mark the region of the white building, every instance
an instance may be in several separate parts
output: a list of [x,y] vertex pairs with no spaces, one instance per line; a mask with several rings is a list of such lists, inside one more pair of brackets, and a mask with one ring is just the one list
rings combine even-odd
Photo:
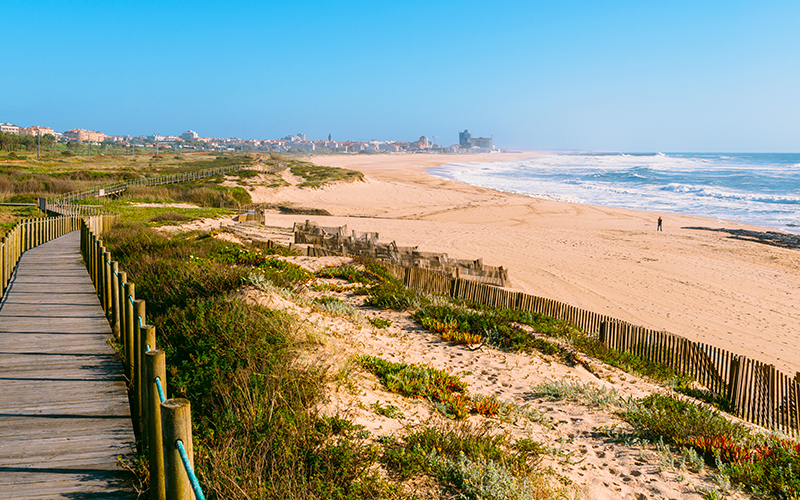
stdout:
[[0,123],[0,132],[18,135],[20,130],[18,126],[13,125],[9,123]]

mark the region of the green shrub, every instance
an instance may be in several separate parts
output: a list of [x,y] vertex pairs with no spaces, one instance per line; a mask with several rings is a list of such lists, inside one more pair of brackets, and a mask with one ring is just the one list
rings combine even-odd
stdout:
[[405,417],[400,408],[394,405],[387,402],[385,407],[381,405],[380,401],[375,401],[371,406],[372,410],[377,414],[388,418],[399,419],[404,419]]
[[321,402],[326,375],[321,369],[296,361],[303,342],[295,319],[284,313],[226,297],[225,291],[239,283],[238,270],[251,271],[249,266],[236,267],[212,260],[226,244],[197,234],[168,238],[141,226],[121,226],[107,235],[114,244],[114,255],[129,268],[129,279],[137,283],[137,295],[147,300],[149,321],[158,327],[158,348],[166,351],[168,371],[168,396],[186,396],[192,401],[195,464],[208,498],[284,498],[291,499],[324,498],[347,499],[396,498],[397,491],[374,472],[379,450],[366,441],[364,432],[341,417],[318,417],[315,410]]
[[292,288],[308,282],[313,278],[312,274],[296,264],[279,259],[271,258],[266,260],[258,268],[263,275],[277,286],[285,288]]
[[341,181],[346,182],[351,182],[364,179],[362,172],[335,167],[320,166],[305,162],[301,162],[293,161],[290,167],[291,173],[306,180],[298,185],[301,187],[308,187],[317,188],[329,183]]
[[442,469],[442,459],[453,460],[463,457],[473,461],[496,464],[512,474],[527,474],[533,471],[546,449],[531,439],[523,439],[513,442],[504,434],[491,434],[488,428],[461,423],[442,427],[434,426],[426,426],[411,432],[401,438],[385,438],[382,461],[404,477],[410,477],[422,473],[432,474],[446,481],[450,480]]
[[392,321],[387,319],[380,318],[374,317],[376,318],[369,318],[369,322],[374,326],[381,329],[387,328],[391,326],[392,325]]
[[167,212],[155,216],[150,219],[150,222],[183,222],[189,220],[189,217],[186,215],[173,212]]
[[730,478],[731,482],[741,485],[750,491],[758,498],[768,498],[780,500],[796,500],[800,494],[800,456],[796,444],[793,446],[785,442],[777,442],[769,448],[762,457],[725,465],[721,468],[721,472]]
[[462,419],[467,417],[469,403],[469,399],[463,394],[467,385],[457,377],[453,376],[429,366],[416,364],[394,363],[377,357],[364,355],[357,358],[360,365],[375,375],[388,390],[409,397],[422,397],[443,404],[445,409],[455,418]]
[[742,424],[729,421],[718,412],[688,401],[679,400],[670,396],[650,395],[618,414],[632,426],[636,434],[649,439],[661,438],[679,446],[693,449],[705,455],[707,459],[716,458],[722,475],[753,493],[756,497],[783,500],[792,500],[800,496],[800,445],[796,442],[777,438],[765,439],[751,435]]
[[381,277],[365,269],[360,269],[350,265],[341,265],[337,266],[327,266],[319,270],[316,274],[317,277],[331,279],[342,279],[352,283],[368,284],[382,281]]
[[[528,351],[537,350],[546,354],[554,354],[559,352],[559,348],[556,344],[534,336],[523,330],[517,323],[533,325],[552,325],[542,316],[512,314],[512,311],[487,309],[477,310],[469,309],[452,304],[428,305],[415,312],[413,318],[427,328],[443,326],[430,330],[444,335],[446,340],[458,341],[463,338],[463,343],[475,343],[481,339],[495,346],[515,351]],[[452,333],[457,331],[459,335]]]
[[681,446],[689,446],[692,440],[706,438],[712,439],[720,437],[738,441],[742,440],[747,434],[746,429],[740,424],[732,422],[716,411],[694,403],[678,399],[672,396],[654,394],[637,401],[638,404],[619,412],[620,416],[632,426],[637,434],[648,439],[655,439],[662,437],[669,442]]
[[582,403],[592,407],[605,407],[618,404],[620,400],[620,397],[616,390],[612,388],[601,387],[588,383],[583,384],[560,379],[540,383],[532,388],[532,396],[537,397],[544,397],[554,401],[564,400]]
[[389,309],[403,311],[416,307],[424,301],[419,294],[409,289],[396,281],[386,281],[371,286],[367,289],[369,294],[364,304],[383,309]]

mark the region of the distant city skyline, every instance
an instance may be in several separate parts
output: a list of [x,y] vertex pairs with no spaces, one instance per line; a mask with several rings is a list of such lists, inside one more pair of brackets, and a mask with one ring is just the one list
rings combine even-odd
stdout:
[[28,136],[54,136],[56,142],[93,145],[114,145],[118,147],[131,148],[131,155],[136,147],[151,147],[186,151],[199,150],[270,152],[339,152],[344,153],[377,152],[426,152],[449,153],[486,152],[498,151],[491,138],[473,137],[466,129],[459,133],[459,143],[450,145],[438,144],[424,135],[413,141],[394,140],[384,140],[358,141],[347,139],[334,141],[330,132],[327,139],[308,139],[304,133],[291,134],[278,138],[258,138],[214,137],[202,136],[195,131],[190,129],[180,134],[170,134],[164,135],[159,133],[142,135],[118,134],[106,134],[102,131],[77,128],[59,132],[50,127],[38,125],[26,127],[0,121],[0,131],[4,134]]
[[672,2],[508,1],[489,4],[472,0],[432,2],[256,2],[199,0],[190,4],[155,2],[43,2],[5,2],[0,22],[6,48],[0,56],[0,120],[27,125],[46,124],[60,131],[79,126],[118,135],[194,129],[209,137],[279,137],[294,129],[317,139],[332,136],[362,141],[437,137],[437,143],[454,144],[465,127],[480,137],[495,137],[496,146],[508,149],[634,151],[800,151],[800,29],[800,3],[779,0],[710,2],[678,0]]
[[[69,140],[98,143],[108,138],[118,142],[121,138],[151,138],[155,141],[171,141],[177,139],[186,141],[199,139],[204,140],[213,139],[217,140],[232,139],[239,139],[245,141],[273,141],[279,138],[221,136],[212,136],[200,135],[196,131],[189,129],[179,134],[171,133],[163,135],[159,132],[144,134],[130,134],[126,133],[110,134],[97,130],[78,127],[60,132],[52,127],[45,125],[30,125],[26,126],[13,123],[0,121],[0,132],[26,135],[49,134]],[[493,138],[472,137],[465,128],[464,132],[456,132],[457,140],[450,144],[445,141],[435,141],[442,136],[434,136],[430,137],[423,135],[416,140],[396,139],[372,139],[367,141],[345,138],[334,141],[332,132],[327,134],[327,139],[323,138],[316,139],[312,138],[306,139],[306,133],[301,133],[284,135],[281,139],[288,141],[329,142],[392,143],[424,143],[425,148],[432,147],[459,146],[466,149],[472,147],[483,149],[493,149]]]

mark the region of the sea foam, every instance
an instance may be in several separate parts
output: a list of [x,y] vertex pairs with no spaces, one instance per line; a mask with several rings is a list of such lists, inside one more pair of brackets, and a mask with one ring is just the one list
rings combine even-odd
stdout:
[[478,186],[554,200],[703,216],[765,226],[800,234],[800,154],[731,154],[649,153],[577,153],[541,156],[525,160],[478,164],[464,163],[445,165],[428,169],[431,174]]

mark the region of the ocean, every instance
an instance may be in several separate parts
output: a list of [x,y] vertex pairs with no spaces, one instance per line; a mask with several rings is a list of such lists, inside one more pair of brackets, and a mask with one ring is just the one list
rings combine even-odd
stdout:
[[503,191],[562,201],[699,216],[752,224],[800,234],[800,154],[790,153],[771,154],[685,153],[563,153],[523,160],[476,164],[449,164],[431,168],[428,172],[436,176]]

